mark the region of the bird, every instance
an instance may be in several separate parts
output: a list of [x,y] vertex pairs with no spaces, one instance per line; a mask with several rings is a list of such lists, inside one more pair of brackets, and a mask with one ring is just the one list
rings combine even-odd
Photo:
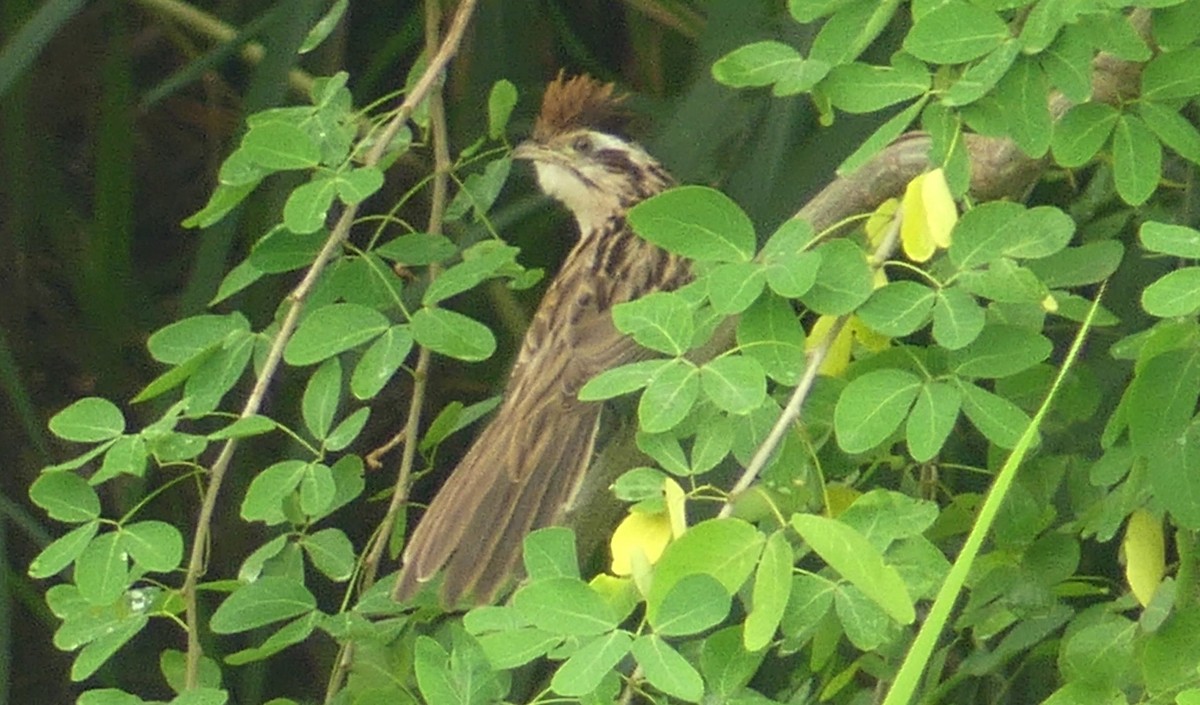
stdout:
[[592,459],[603,404],[578,400],[578,392],[590,378],[608,369],[647,358],[648,351],[617,330],[612,319],[612,307],[653,292],[677,289],[692,279],[690,262],[635,235],[625,218],[631,207],[675,184],[660,162],[620,131],[628,116],[613,85],[583,74],[568,78],[561,72],[547,87],[530,138],[513,149],[513,158],[532,162],[540,189],[572,213],[579,234],[532,317],[517,354],[497,410],[430,503],[405,546],[392,597],[405,602],[440,573],[439,601],[448,609],[494,603],[519,576],[523,539],[530,531],[559,523],[575,496]]

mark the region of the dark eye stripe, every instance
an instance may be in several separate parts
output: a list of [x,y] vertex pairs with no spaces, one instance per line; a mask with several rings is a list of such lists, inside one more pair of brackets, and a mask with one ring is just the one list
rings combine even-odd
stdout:
[[634,174],[638,173],[638,170],[625,151],[616,149],[602,149],[595,154],[594,158],[607,169],[615,173]]

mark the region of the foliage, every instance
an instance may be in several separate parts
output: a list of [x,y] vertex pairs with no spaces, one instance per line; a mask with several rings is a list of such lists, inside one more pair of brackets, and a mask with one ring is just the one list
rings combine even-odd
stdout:
[[[636,395],[636,444],[645,458],[612,485],[630,511],[614,533],[607,570],[585,577],[570,530],[547,528],[525,539],[525,577],[508,602],[447,617],[431,604],[391,602],[389,576],[376,578],[381,553],[402,546],[404,523],[391,511],[365,543],[345,529],[346,517],[371,505],[361,435],[383,390],[400,377],[419,401],[431,354],[468,362],[488,360],[498,348],[494,327],[457,310],[460,295],[490,287],[529,288],[541,275],[492,229],[490,213],[511,171],[506,129],[519,97],[511,82],[493,86],[481,135],[449,164],[455,194],[424,229],[397,217],[358,218],[353,242],[336,219],[362,205],[390,215],[424,192],[424,182],[391,205],[368,200],[385,185],[384,167],[444,138],[427,101],[388,139],[390,115],[356,111],[346,72],[312,82],[307,105],[260,110],[218,172],[218,187],[187,225],[214,227],[271,179],[301,176],[245,259],[226,274],[208,312],[171,322],[146,340],[149,354],[166,368],[133,401],[165,400],[158,418],[136,429],[112,400],[86,396],[50,419],[53,435],[88,448],[46,469],[28,489],[31,500],[68,529],[31,563],[30,576],[61,579],[46,591],[58,649],[77,651],[70,678],[83,682],[152,625],[174,624],[189,632],[188,651],[163,649],[158,666],[177,703],[227,703],[229,671],[304,643],[334,641],[328,702],[613,702],[634,694],[649,702],[757,703],[907,701],[1076,703],[1197,700],[1200,688],[1195,532],[1200,526],[1200,435],[1195,414],[1200,392],[1200,266],[1200,236],[1162,170],[1200,163],[1200,137],[1183,108],[1197,93],[1198,2],[1154,2],[1134,11],[1108,3],[828,2],[791,1],[791,19],[818,28],[804,51],[775,39],[747,43],[712,63],[712,76],[731,88],[767,87],[781,100],[805,94],[828,123],[841,113],[882,115],[878,126],[841,165],[850,175],[913,125],[930,133],[929,169],[896,200],[819,231],[801,217],[765,228],[719,189],[683,185],[634,207],[628,219],[642,237],[695,261],[694,283],[617,307],[614,323],[655,355],[597,376],[580,393],[588,401]],[[285,447],[221,504],[238,518],[194,529],[154,518],[154,507],[176,486],[199,487],[201,506],[216,501],[220,465],[238,446],[286,440]],[[1029,203],[974,200],[969,134],[1007,138],[1049,170]],[[436,466],[438,446],[487,411],[457,403],[423,428],[410,416],[406,466],[390,499],[401,503],[414,476]],[[1104,102],[1092,87],[1096,53],[1142,66],[1137,95]],[[202,575],[206,552],[253,526],[266,537],[234,573]],[[238,402],[250,378],[264,385],[275,375],[302,380],[302,392],[268,414]],[[303,269],[302,283],[263,323],[241,305],[249,292]],[[108,512],[101,493],[132,477],[146,490],[125,512]],[[148,703],[142,694],[97,687],[78,700],[88,705]],[[901,20],[906,32],[884,66],[865,62]],[[468,223],[492,232],[474,243],[447,236]],[[729,323],[733,337],[715,356],[699,354]],[[248,634],[253,644],[235,651],[214,636]],[[1078,193],[1053,190],[1054,174],[1085,184]],[[309,43],[329,33],[328,16]]]

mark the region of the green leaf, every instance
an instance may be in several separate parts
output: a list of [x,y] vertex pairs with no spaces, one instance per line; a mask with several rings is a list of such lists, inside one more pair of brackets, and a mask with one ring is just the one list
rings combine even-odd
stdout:
[[1053,125],[1048,103],[1049,82],[1043,70],[1032,57],[1020,57],[998,83],[995,94],[1006,118],[1009,135],[1028,156],[1038,158],[1045,154],[1050,145]]
[[402,265],[411,266],[425,265],[443,261],[453,256],[458,250],[451,240],[442,235],[423,233],[411,233],[394,238],[371,251],[376,255]]
[[766,397],[766,379],[764,370],[754,357],[735,355],[726,355],[714,359],[700,369],[700,386],[707,396],[719,408],[735,415],[745,415],[757,409]]
[[893,619],[903,625],[911,624],[915,619],[915,612],[905,584],[894,567],[887,565],[879,551],[860,533],[843,522],[816,515],[794,514],[790,524],[823,560],[882,609]]
[[227,315],[203,315],[193,316],[170,324],[156,331],[147,341],[147,349],[155,360],[167,364],[176,365],[183,364],[196,355],[220,343],[234,333],[244,333],[250,330],[249,322],[239,312]]
[[859,147],[839,165],[836,171],[839,176],[845,176],[851,174],[866,163],[884,148],[895,141],[918,117],[926,103],[927,96],[918,100],[888,120],[874,131],[867,139],[862,141]]
[[926,462],[939,453],[953,428],[959,415],[961,403],[961,394],[957,388],[945,382],[934,382],[923,385],[914,403],[906,424],[906,439],[910,454],[917,462]]
[[579,392],[579,399],[585,401],[600,401],[632,392],[647,386],[664,366],[671,364],[670,360],[656,359],[636,362],[610,369],[589,380]]
[[1081,166],[1090,161],[1106,143],[1119,117],[1120,113],[1107,104],[1091,102],[1073,106],[1054,126],[1051,147],[1055,159],[1061,166],[1069,168]]
[[127,552],[139,567],[151,572],[170,572],[179,567],[183,557],[183,538],[178,529],[171,525],[161,521],[149,520],[126,525],[120,529],[120,547]]
[[1029,54],[1036,54],[1045,50],[1068,21],[1073,21],[1078,13],[1078,9],[1069,6],[1065,3],[1054,0],[1050,0],[1035,3],[1032,9],[1025,18],[1020,34],[1020,40],[1025,52]]
[[1200,47],[1188,47],[1182,49],[1160,53],[1146,64],[1141,75],[1142,86],[1141,97],[1149,101],[1166,101],[1190,98],[1200,94],[1200,78],[1194,68],[1200,63]]
[[350,380],[350,389],[356,398],[363,400],[374,398],[401,366],[413,347],[413,337],[407,325],[396,325],[390,327],[368,347],[356,365]]
[[356,410],[336,425],[324,440],[325,450],[334,452],[343,450],[356,440],[368,421],[371,411],[370,407],[363,407]]
[[693,363],[685,359],[675,359],[661,367],[644,391],[639,402],[638,411],[639,427],[648,434],[660,433],[670,430],[680,423],[691,410],[700,393],[700,372]]
[[579,579],[579,561],[576,549],[574,532],[565,527],[547,527],[533,532],[526,536],[523,543],[523,556],[526,575],[531,581],[562,577]]
[[657,635],[651,634],[637,637],[632,644],[631,650],[648,682],[653,686],[667,694],[689,702],[699,702],[704,693],[703,681],[693,666]]
[[1060,32],[1058,37],[1048,49],[1039,55],[1040,62],[1052,85],[1063,93],[1067,98],[1076,103],[1085,103],[1092,95],[1092,63],[1094,52],[1091,43],[1077,26],[1069,25]]
[[[1148,465],[1149,486],[1154,496],[1171,515],[1172,520],[1185,530],[1195,530],[1200,527],[1200,425],[1194,419],[1185,424],[1184,429],[1158,445],[1157,449]],[[1146,445],[1140,442],[1135,448]]]
[[1158,139],[1140,118],[1127,114],[1122,114],[1116,125],[1113,137],[1114,181],[1118,193],[1126,203],[1136,206],[1145,203],[1157,188],[1161,174],[1162,152]]
[[374,309],[357,304],[335,303],[318,308],[302,320],[284,350],[284,359],[291,365],[302,366],[316,363],[371,340],[388,329],[390,324],[386,317]]
[[884,0],[877,2],[855,0],[839,3],[834,13],[822,26],[812,43],[811,58],[819,60],[832,66],[847,63],[858,57],[880,34],[891,22],[899,5],[899,0]]
[[768,295],[762,297],[745,311],[738,323],[736,338],[738,346],[744,356],[757,360],[765,373],[773,379],[783,384],[793,385],[798,382],[805,363],[805,333],[790,305],[784,300],[776,296]]
[[994,201],[981,205],[966,212],[954,227],[951,244],[948,253],[952,262],[961,270],[977,268],[1006,255],[1008,249],[1018,236],[1009,226],[1027,211],[1022,205],[1003,201]]
[[510,630],[480,635],[477,639],[493,669],[510,669],[519,667],[543,656],[562,642],[563,637],[530,627],[523,627]]
[[842,391],[835,408],[834,421],[839,446],[848,453],[859,453],[870,449],[887,439],[898,427],[907,415],[922,385],[921,381],[909,372],[893,369],[883,369],[873,371],[856,378]]
[[330,176],[321,175],[316,177],[311,181],[295,188],[288,197],[283,210],[283,223],[287,230],[296,234],[307,234],[316,233],[325,225],[326,217],[338,190],[338,181]]
[[1139,630],[1135,623],[1114,614],[1099,622],[1073,631],[1062,646],[1059,662],[1063,678],[1073,681],[1084,681],[1094,685],[1118,688],[1124,685],[1128,674],[1136,665],[1134,639]]
[[586,636],[602,634],[616,628],[619,621],[612,608],[601,595],[577,578],[559,577],[539,580],[523,585],[513,596],[513,604],[533,626],[554,634],[570,636]]
[[773,84],[800,70],[804,62],[803,57],[792,47],[777,41],[761,41],[742,46],[723,56],[712,64],[712,74],[714,79],[720,83],[736,88],[759,87]]
[[620,331],[629,335],[642,346],[674,356],[681,355],[689,349],[695,330],[691,308],[683,297],[671,292],[655,292],[635,300],[617,305],[613,309],[613,322]]
[[692,445],[690,474],[698,474],[706,472],[717,466],[731,451],[734,439],[734,431],[732,426],[725,422],[725,418],[717,415],[713,423],[704,425],[698,428]]
[[1186,267],[1171,272],[1158,279],[1144,289],[1141,299],[1143,308],[1151,315],[1162,318],[1170,318],[1190,315],[1200,309],[1200,267]]
[[375,193],[383,186],[384,180],[383,173],[376,167],[359,167],[350,170],[338,173],[335,180],[337,193],[342,202],[353,205],[359,203]]
[[71,680],[75,682],[83,681],[91,676],[110,659],[113,654],[143,629],[149,621],[145,614],[137,614],[115,622],[105,633],[89,643],[80,652],[73,663],[70,673]]
[[1130,439],[1135,450],[1144,457],[1152,458],[1161,453],[1163,447],[1176,442],[1184,433],[1195,414],[1196,404],[1200,396],[1200,357],[1192,347],[1181,349],[1172,349],[1149,358],[1137,368],[1133,381],[1129,385],[1126,400]]
[[647,600],[647,614],[652,623],[657,617],[657,612],[673,586],[688,575],[704,573],[716,578],[729,594],[734,594],[741,587],[755,567],[764,541],[763,535],[750,524],[739,519],[726,518],[707,520],[692,527],[679,538],[667,546],[655,567],[654,577]]
[[295,644],[303,642],[311,635],[320,616],[318,612],[313,611],[306,614],[294,621],[284,626],[272,634],[259,646],[248,648],[228,655],[225,659],[226,663],[236,666],[263,660]]
[[1113,274],[1121,263],[1125,249],[1121,243],[1113,240],[1103,240],[1065,249],[1046,258],[1029,262],[1027,267],[1045,286],[1051,288],[1074,287],[1099,282]]
[[38,506],[44,509],[52,519],[69,523],[80,523],[89,522],[99,517],[101,508],[99,497],[96,492],[83,478],[69,471],[53,471],[41,475],[31,486],[29,490],[30,499]]
[[208,303],[210,307],[222,302],[245,289],[260,279],[264,273],[256,268],[247,258],[238,264],[224,276],[215,295]]
[[215,634],[228,634],[242,632],[303,614],[316,609],[316,600],[301,581],[279,576],[264,576],[253,582],[241,586],[226,598],[212,615],[209,626]]
[[1186,159],[1195,163],[1200,163],[1200,131],[1177,110],[1160,104],[1146,101],[1138,101],[1138,114],[1162,143]]
[[938,344],[950,350],[960,349],[974,340],[983,329],[985,321],[985,314],[972,296],[960,287],[939,289],[933,311],[933,335]]
[[448,665],[449,655],[437,642],[430,637],[423,635],[417,637],[414,652],[414,670],[418,686],[427,703],[465,704],[469,702],[461,697]]
[[615,497],[624,502],[639,502],[652,499],[662,498],[664,483],[667,477],[663,472],[651,467],[637,467],[624,472],[611,484],[611,489]]
[[495,350],[496,342],[490,330],[481,323],[456,312],[445,309],[424,307],[417,311],[411,319],[411,333],[417,343],[443,355],[466,361],[477,361],[487,359]]
[[270,525],[283,522],[285,518],[281,506],[284,500],[299,486],[307,471],[307,464],[299,460],[285,460],[274,464],[265,469],[254,477],[244,496],[240,511],[241,517],[247,521],[262,521]]
[[919,17],[905,39],[904,48],[918,58],[932,63],[949,64],[963,63],[980,57],[1000,46],[1010,36],[1007,25],[995,13],[960,0],[949,0]]
[[319,164],[320,152],[316,143],[305,131],[293,124],[279,121],[270,121],[255,125],[249,129],[243,138],[239,150],[248,159],[255,164],[270,170],[288,170],[310,168]]
[[837,590],[837,585],[829,579],[815,574],[800,573],[793,575],[791,595],[780,626],[784,636],[795,639],[803,634],[811,634],[825,617],[833,604],[834,594]]
[[259,180],[254,180],[246,184],[235,186],[221,184],[217,186],[206,205],[199,211],[184,219],[181,224],[188,228],[207,228],[217,223],[245,199],[258,186]]
[[1177,257],[1192,259],[1200,259],[1200,231],[1186,226],[1147,221],[1139,228],[1139,242],[1147,250]]
[[973,384],[961,384],[959,387],[963,394],[962,408],[967,417],[986,438],[1000,448],[1009,449],[1015,447],[1025,429],[1029,425],[1030,419],[1022,410],[1010,401]]
[[717,314],[730,315],[742,312],[758,298],[766,284],[767,270],[757,263],[749,262],[732,262],[718,265],[705,275],[707,282],[708,296]]
[[663,598],[662,604],[650,621],[656,633],[665,636],[682,636],[696,634],[718,624],[730,614],[731,597],[722,584],[710,575],[698,573],[685,576],[673,585]]
[[1080,16],[1079,26],[1095,48],[1113,55],[1119,59],[1141,63],[1151,59],[1152,51],[1145,41],[1134,28],[1126,14],[1121,12],[1094,12]]
[[280,273],[310,266],[328,238],[328,233],[322,230],[304,233],[294,232],[282,226],[278,226],[267,233],[255,243],[248,259],[249,264],[260,273]]
[[300,510],[305,514],[311,517],[321,516],[326,513],[336,494],[336,486],[333,479],[331,470],[328,466],[318,463],[311,463],[306,466],[304,475],[301,480],[299,487]]
[[835,108],[851,113],[870,113],[921,95],[930,88],[930,75],[924,64],[902,53],[893,58],[893,67],[885,67],[856,62],[833,67],[821,85]]
[[51,432],[60,438],[70,441],[92,443],[108,440],[121,435],[125,429],[125,421],[119,409],[110,401],[97,397],[87,397],[73,403],[53,416],[48,423]]
[[335,528],[327,528],[302,538],[299,543],[306,553],[314,566],[322,573],[336,582],[347,581],[353,574],[357,557],[352,543],[342,530]]
[[278,424],[273,420],[265,416],[257,415],[238,418],[232,423],[227,426],[207,435],[208,440],[221,440],[231,438],[245,438],[268,433],[278,428]]
[[747,651],[758,651],[769,645],[777,630],[788,602],[792,585],[792,572],[794,560],[793,550],[784,531],[780,530],[769,535],[756,571],[751,610],[745,621],[743,644]]
[[1010,376],[1034,366],[1048,358],[1053,348],[1049,340],[1035,331],[1014,326],[1000,325],[991,325],[984,328],[978,337],[967,346],[951,353],[948,361],[953,372],[960,376],[970,378],[998,378]]
[[129,574],[126,553],[122,545],[121,536],[117,530],[96,536],[75,561],[75,580],[81,596],[94,606],[107,606],[118,600],[129,586]]
[[638,234],[649,241],[669,251],[697,261],[738,262],[750,261],[756,250],[755,232],[749,217],[729,197],[714,189],[700,186],[685,186],[674,188],[643,201],[629,211],[628,220]]
[[828,315],[841,315],[851,312],[869,298],[873,290],[873,277],[865,254],[858,245],[848,239],[835,239],[820,246],[817,251],[822,258],[813,287],[801,299],[804,304],[818,313]]
[[734,625],[718,631],[708,637],[701,647],[700,660],[700,670],[711,692],[719,696],[728,696],[739,692],[748,684],[758,670],[767,652],[763,650],[752,652],[744,648],[742,629],[740,625]]
[[1014,40],[1006,40],[976,63],[970,66],[949,88],[942,103],[952,107],[965,105],[974,102],[992,90],[1009,69],[1020,52],[1021,44]]
[[82,693],[76,701],[76,705],[145,705],[145,701],[135,695],[127,693],[123,690],[107,688],[91,690]]
[[556,693],[568,697],[579,697],[593,692],[598,688],[604,676],[612,671],[623,658],[628,654],[633,642],[632,636],[626,631],[616,630],[597,637],[591,641],[586,643],[559,667],[551,681],[551,687]]
[[74,528],[47,546],[34,558],[28,569],[28,576],[37,579],[46,578],[57,574],[78,558],[96,535],[100,525],[98,521],[90,521]]
[[341,364],[335,356],[325,360],[311,376],[305,388],[302,401],[302,414],[307,428],[314,438],[321,442],[328,434],[340,402],[342,383]]
[[500,79],[493,85],[489,94],[488,105],[488,134],[491,139],[496,140],[503,138],[509,119],[518,99],[517,90],[513,83],[505,79]]
[[491,208],[511,171],[512,161],[510,157],[504,156],[487,163],[482,173],[471,173],[463,182],[460,190],[447,208],[446,219],[461,219],[469,212],[473,212],[476,218],[482,218]]
[[926,325],[929,321],[937,297],[935,291],[924,285],[911,281],[895,281],[875,290],[867,301],[855,313],[870,329],[889,337],[901,337],[912,333]]
[[492,241],[484,241],[464,252],[464,260],[438,275],[430,284],[422,298],[423,304],[432,305],[473,288],[485,280],[502,274],[516,267],[515,258],[519,251],[517,248]]
[[855,648],[869,652],[879,649],[888,639],[894,628],[885,612],[854,585],[841,587],[834,595],[835,612],[847,639]]
[[789,298],[798,298],[806,294],[814,285],[821,263],[821,255],[817,252],[798,252],[794,253],[780,253],[766,257],[764,262],[767,282],[771,289],[779,295]]

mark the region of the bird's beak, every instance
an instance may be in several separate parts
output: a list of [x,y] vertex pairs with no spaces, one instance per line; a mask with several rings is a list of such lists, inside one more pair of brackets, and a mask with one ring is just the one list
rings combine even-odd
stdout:
[[517,145],[511,154],[514,159],[532,160],[545,159],[549,150],[544,146],[531,140],[526,140]]

